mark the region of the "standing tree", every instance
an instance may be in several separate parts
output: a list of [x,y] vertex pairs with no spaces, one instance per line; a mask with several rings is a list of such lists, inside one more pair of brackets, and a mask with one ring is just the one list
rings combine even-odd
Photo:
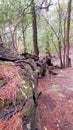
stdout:
[[[50,6],[47,7],[48,3],[48,0],[45,0],[45,5],[47,8],[46,7],[45,10],[45,16],[47,21],[45,21],[46,23],[46,28],[45,26],[46,32],[46,55],[47,53],[50,57],[50,47],[49,38],[49,34],[48,30],[49,26],[47,22],[48,21],[49,21],[48,15],[49,7]],[[49,5],[50,5],[51,1],[49,1]],[[47,27],[48,27],[48,28],[47,29]]]
[[59,11],[58,9],[59,21],[59,26],[58,39],[59,52],[60,63],[61,67],[63,67],[62,56],[62,47],[61,49],[62,43],[62,24],[61,13],[60,0],[58,0],[58,5]]
[[72,0],[69,0],[68,3],[67,16],[67,21],[66,34],[66,67],[69,67],[71,63],[71,59],[69,57],[69,47],[70,49],[69,37],[70,25],[71,12],[71,4]]
[[34,50],[34,54],[38,56],[39,54],[38,44],[37,37],[37,23],[36,18],[35,5],[33,0],[31,7],[32,19],[32,24],[33,36],[33,44]]

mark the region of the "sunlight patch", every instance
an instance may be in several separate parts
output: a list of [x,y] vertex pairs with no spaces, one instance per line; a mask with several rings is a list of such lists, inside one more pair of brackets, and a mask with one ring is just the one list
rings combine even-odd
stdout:
[[58,85],[54,84],[50,87],[50,89],[48,90],[56,92],[56,91],[60,90],[58,88]]

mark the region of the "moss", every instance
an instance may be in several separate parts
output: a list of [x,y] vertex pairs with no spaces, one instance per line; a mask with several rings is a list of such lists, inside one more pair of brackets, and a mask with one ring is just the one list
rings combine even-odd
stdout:
[[24,100],[25,96],[25,89],[23,88],[21,89],[20,89],[17,95],[19,96],[17,96],[20,100]]
[[30,84],[31,83],[27,82],[25,84],[26,87],[25,91],[26,95],[32,95],[32,87],[31,89]]
[[[21,117],[22,119],[24,116],[28,117],[31,113],[34,107],[34,102],[32,98],[31,97],[27,103],[26,102],[25,110],[22,112]],[[30,121],[31,122],[32,122],[31,118]]]
[[52,91],[57,92],[58,90],[58,86],[54,84],[50,87],[49,91]]
[[4,102],[4,107],[9,105],[11,102],[11,100],[7,99],[5,99]]
[[30,97],[32,94],[32,87],[31,89],[30,85],[28,81],[26,82],[22,82],[21,86],[17,95],[19,96],[17,97],[21,100],[23,100],[27,97]]
[[33,99],[30,99],[25,110],[25,114],[26,116],[30,115],[34,107],[34,103]]
[[3,107],[3,103],[4,102],[0,101],[0,111]]
[[30,79],[31,78],[31,74],[28,70],[28,73],[26,68],[23,68],[20,72],[19,70],[19,74],[22,79],[26,78],[26,77]]
[[4,102],[0,100],[0,110],[5,107],[9,105],[11,102],[9,99],[5,99]]
[[3,80],[5,79],[0,79],[0,87],[2,87],[3,86],[5,81]]

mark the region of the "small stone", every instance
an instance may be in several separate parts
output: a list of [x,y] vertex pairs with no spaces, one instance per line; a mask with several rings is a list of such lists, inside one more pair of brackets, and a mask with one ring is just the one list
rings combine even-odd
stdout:
[[31,128],[30,124],[27,124],[27,129],[30,130]]

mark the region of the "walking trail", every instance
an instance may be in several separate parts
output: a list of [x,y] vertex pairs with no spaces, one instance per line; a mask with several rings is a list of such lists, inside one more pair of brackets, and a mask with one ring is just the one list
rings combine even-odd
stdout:
[[[49,75],[46,77],[40,79],[38,85],[38,89],[39,93],[41,91],[42,93],[40,97],[39,96],[38,105],[40,121],[37,122],[40,124],[41,128],[41,130],[73,130],[73,48],[71,48],[70,52],[70,56],[72,60],[72,67],[65,69],[61,69],[63,70],[59,69],[53,70],[54,71],[58,74],[54,76],[54,75],[49,76]],[[57,64],[58,63],[58,59],[55,63]]]

